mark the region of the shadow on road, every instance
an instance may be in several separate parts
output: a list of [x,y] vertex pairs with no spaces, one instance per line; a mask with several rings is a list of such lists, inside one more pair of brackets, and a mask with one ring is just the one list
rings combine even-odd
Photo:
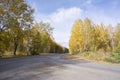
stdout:
[[[82,71],[83,69],[87,70],[90,69],[90,72],[93,71],[106,71],[115,73],[120,74],[120,67],[118,66],[112,66],[110,67],[109,65],[105,65],[88,61],[80,60],[69,60],[61,59],[62,55],[63,56],[68,54],[59,54],[57,55],[41,56],[29,56],[17,58],[4,59],[0,59],[0,80],[64,80],[64,79],[67,80],[64,78],[65,74],[66,76],[69,75],[69,76],[74,74],[73,73],[77,74],[76,75]],[[63,79],[62,78],[56,79],[59,77],[63,77]],[[71,80],[75,80],[73,79],[75,78],[71,79]],[[87,74],[87,72],[85,71],[86,72],[85,74]],[[80,77],[78,76],[77,76],[78,78]],[[84,73],[84,71],[82,72]],[[96,74],[98,74],[97,72]],[[92,74],[88,74],[90,75]],[[69,77],[68,78],[69,80]]]

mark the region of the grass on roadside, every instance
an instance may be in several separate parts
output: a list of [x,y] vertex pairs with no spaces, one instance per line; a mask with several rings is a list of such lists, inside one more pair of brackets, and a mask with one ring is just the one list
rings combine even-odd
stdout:
[[105,58],[105,61],[115,63],[120,63],[120,53],[113,53],[115,54],[111,54],[109,57]]
[[77,58],[85,60],[90,60],[102,62],[115,63],[120,63],[120,53],[104,52],[99,52],[101,51],[97,52],[84,52],[79,54],[73,55],[67,55],[64,57],[62,58],[66,59],[70,59]]

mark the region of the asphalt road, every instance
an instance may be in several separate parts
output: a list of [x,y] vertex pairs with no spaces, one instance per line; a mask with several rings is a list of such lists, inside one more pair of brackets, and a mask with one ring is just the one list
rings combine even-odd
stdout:
[[118,65],[106,64],[94,62],[79,60],[64,60],[59,57],[63,56],[64,55],[53,55],[49,56],[29,56],[17,58],[5,59],[0,59],[0,80],[120,80],[120,66]]

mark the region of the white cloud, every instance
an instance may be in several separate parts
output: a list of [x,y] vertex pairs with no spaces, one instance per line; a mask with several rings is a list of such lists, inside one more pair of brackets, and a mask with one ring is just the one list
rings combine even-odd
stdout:
[[90,8],[90,7],[86,10],[84,10],[82,16],[83,18],[88,17],[91,21],[92,19],[93,23],[97,24],[104,23],[107,27],[107,25],[112,24],[114,26],[117,24],[120,18],[120,17],[115,17],[112,15],[106,14],[108,13],[104,10],[103,9],[101,10],[98,9],[93,6]]
[[68,20],[73,19],[81,15],[80,12],[81,14],[81,9],[76,7],[71,7],[73,8],[65,9],[63,8],[59,9],[51,15],[50,16],[51,20],[57,23],[60,23]]
[[54,30],[53,33],[54,31],[53,35],[56,41],[62,45],[65,46],[69,47],[68,46],[68,42],[70,34],[71,29],[73,24],[75,20],[81,17],[82,11],[80,8],[74,7],[70,7],[72,8],[66,8],[68,9],[62,8],[58,9],[54,12],[50,14],[47,15],[43,14],[36,15],[38,18],[37,22],[38,20],[42,21],[41,20],[45,22],[49,22],[50,23],[53,28],[54,26]]

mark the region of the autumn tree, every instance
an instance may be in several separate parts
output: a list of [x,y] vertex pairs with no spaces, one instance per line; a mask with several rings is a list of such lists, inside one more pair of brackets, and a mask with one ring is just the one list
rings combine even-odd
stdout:
[[115,27],[115,46],[116,50],[115,51],[120,53],[120,23],[116,25],[118,26]]
[[74,24],[71,32],[71,36],[69,41],[69,45],[70,51],[72,54],[85,52],[86,51],[92,51],[101,50],[106,51],[108,46],[109,36],[108,30],[103,24],[97,25],[96,25],[91,21],[87,18],[86,17],[84,21],[80,20],[76,20]]
[[97,25],[95,28],[95,33],[96,37],[95,35],[96,42],[96,46],[97,50],[101,50],[100,49],[104,51],[108,50],[107,49],[109,38],[109,34],[107,29],[102,23],[101,25]]
[[94,37],[93,39],[94,35],[94,27],[92,22],[91,22],[87,17],[84,21],[80,20],[75,21],[75,22],[72,29],[71,33],[72,33],[69,41],[70,51],[73,53],[80,53],[81,52],[90,50],[90,46],[91,48],[93,41],[94,43]]
[[71,32],[71,36],[69,42],[69,49],[72,54],[78,53],[83,51],[83,43],[85,43],[84,36],[83,30],[84,32],[83,24],[82,20],[76,20],[74,24]]
[[110,23],[107,27],[109,36],[108,46],[108,50],[114,52],[115,48],[115,33],[114,26],[113,28],[111,24]]
[[35,24],[31,30],[31,39],[30,37],[31,40],[30,51],[32,55],[36,55],[37,53],[37,55],[41,53],[63,53],[68,52],[68,49],[60,45],[55,42],[52,35],[53,29],[50,25],[49,23],[39,22],[41,23],[35,23]]
[[32,29],[31,33],[32,31],[32,35],[31,42],[32,40],[31,45],[32,54],[33,52],[37,54],[44,52],[42,53],[47,52],[49,52],[49,42],[50,44],[49,39],[50,39],[52,35],[52,32],[53,28],[49,25],[51,24],[41,22],[40,23],[36,23]]
[[3,30],[6,31],[11,32],[9,33],[14,45],[13,44],[14,49],[13,47],[14,52],[13,50],[14,55],[16,55],[16,51],[19,44],[20,39],[21,41],[22,34],[22,30],[27,29],[31,26],[33,19],[32,15],[33,11],[33,9],[23,0],[0,0],[1,5],[0,6],[0,13],[1,11],[0,16],[0,20],[1,18],[0,23],[0,30],[3,31]]
[[84,29],[84,34],[85,40],[84,47],[84,51],[86,51],[90,50],[91,47],[95,45],[93,45],[94,43],[94,26],[92,22],[87,18],[85,18],[83,27]]

